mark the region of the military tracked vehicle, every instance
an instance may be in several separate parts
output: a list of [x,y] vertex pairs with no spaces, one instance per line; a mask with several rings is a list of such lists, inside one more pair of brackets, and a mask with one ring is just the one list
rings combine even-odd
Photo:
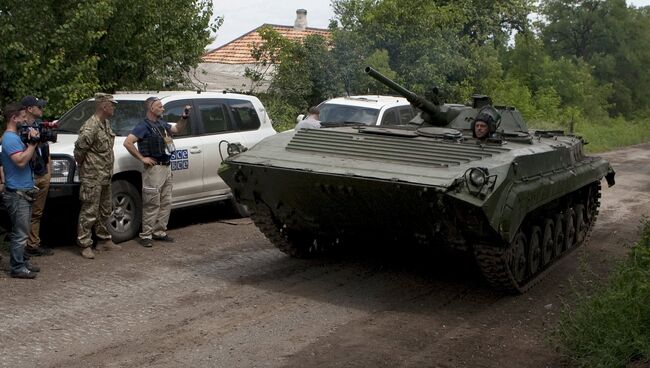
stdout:
[[[283,132],[267,138],[247,151],[228,157],[218,172],[232,189],[237,201],[247,206],[255,223],[271,242],[282,251],[294,257],[309,257],[333,247],[346,247],[358,242],[389,241],[397,247],[410,243],[449,247],[471,253],[488,282],[495,288],[512,293],[522,293],[551,271],[557,262],[586,241],[597,217],[601,193],[601,181],[604,177],[610,186],[614,184],[614,171],[606,160],[585,155],[583,138],[558,131],[529,131],[519,111],[511,107],[492,107],[487,96],[475,96],[471,105],[441,103],[435,92],[423,97],[410,92],[369,67],[367,73],[406,98],[422,112],[407,126],[389,127],[322,123],[326,128]],[[484,113],[494,117],[488,138],[476,139],[471,129],[477,116]]]

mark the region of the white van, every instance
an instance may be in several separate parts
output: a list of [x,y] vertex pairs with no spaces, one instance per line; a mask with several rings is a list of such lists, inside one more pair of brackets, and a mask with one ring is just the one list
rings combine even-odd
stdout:
[[[174,142],[177,150],[172,157],[171,166],[173,177],[173,208],[177,208],[224,200],[231,201],[241,215],[246,215],[246,208],[234,202],[230,189],[216,173],[223,158],[227,157],[227,143],[238,143],[249,148],[264,138],[276,133],[271,120],[259,99],[253,96],[230,93],[181,91],[150,93],[121,93],[113,95],[117,103],[114,116],[109,120],[116,135],[114,147],[115,159],[112,185],[113,211],[108,228],[115,242],[126,241],[136,236],[140,230],[142,212],[141,193],[143,164],[130,155],[123,145],[124,140],[134,126],[145,117],[144,101],[151,96],[161,100],[165,109],[163,119],[170,122],[178,121],[186,105],[192,106],[189,122],[185,132],[175,135]],[[52,163],[52,176],[48,201],[64,198],[78,200],[79,180],[73,152],[79,129],[86,120],[94,114],[95,106],[93,98],[78,104],[63,115],[59,121],[57,142],[50,144]]]

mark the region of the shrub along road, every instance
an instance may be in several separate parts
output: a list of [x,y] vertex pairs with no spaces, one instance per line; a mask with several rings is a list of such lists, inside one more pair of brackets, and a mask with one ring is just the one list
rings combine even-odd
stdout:
[[328,258],[308,261],[292,259],[275,249],[248,219],[230,220],[221,205],[173,212],[171,233],[178,243],[145,249],[133,241],[123,243],[124,250],[99,253],[94,261],[82,259],[74,246],[58,246],[54,256],[35,259],[43,270],[36,280],[17,280],[8,278],[5,252],[0,277],[0,366],[85,367],[180,367],[275,367],[279,366],[412,367],[556,367],[565,364],[548,342],[548,335],[558,319],[562,303],[572,301],[572,286],[588,286],[600,282],[636,239],[641,217],[650,213],[650,143],[606,154],[617,172],[617,185],[604,189],[600,214],[589,244],[572,254],[548,277],[523,296],[497,295],[484,283],[473,263],[464,257],[397,248],[369,253],[368,248]]

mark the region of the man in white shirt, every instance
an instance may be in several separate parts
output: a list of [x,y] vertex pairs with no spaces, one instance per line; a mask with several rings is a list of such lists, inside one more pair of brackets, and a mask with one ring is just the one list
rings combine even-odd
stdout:
[[309,115],[295,126],[295,130],[304,129],[317,129],[321,128],[319,117],[319,108],[316,106],[312,106],[309,110]]

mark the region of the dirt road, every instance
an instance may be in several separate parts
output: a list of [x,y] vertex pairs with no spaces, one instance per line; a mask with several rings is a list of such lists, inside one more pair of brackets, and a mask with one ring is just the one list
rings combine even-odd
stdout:
[[641,216],[650,215],[650,143],[606,154],[617,172],[617,185],[609,189],[604,185],[601,211],[590,243],[566,259],[552,274],[523,296],[505,296],[493,293],[481,278],[475,266],[467,259],[423,252],[388,250],[370,256],[362,251],[311,261],[293,260],[274,248],[248,219],[230,220],[221,205],[173,212],[170,233],[178,243],[145,249],[133,241],[125,243],[122,251],[100,253],[94,261],[82,259],[74,246],[58,246],[55,255],[34,260],[44,269],[36,280],[17,280],[8,278],[5,252],[0,279],[0,366],[51,367],[397,367],[558,367],[564,362],[547,343],[547,333],[556,324],[562,302],[571,300],[571,283],[598,283],[626,252],[626,247],[636,239]]

